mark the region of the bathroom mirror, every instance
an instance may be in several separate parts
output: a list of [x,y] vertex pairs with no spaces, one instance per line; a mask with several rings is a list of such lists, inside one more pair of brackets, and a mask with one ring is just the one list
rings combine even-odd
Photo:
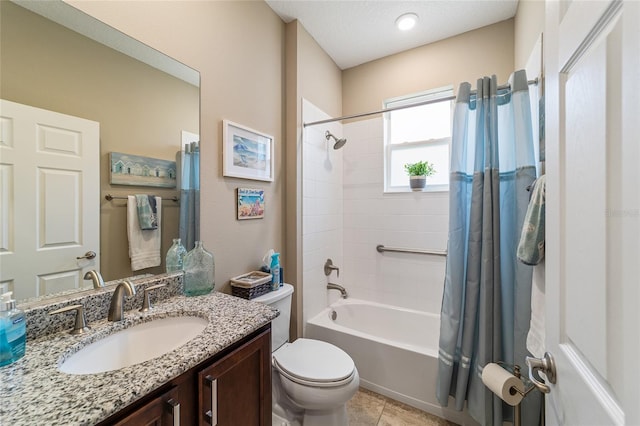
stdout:
[[[99,160],[99,184],[84,201],[93,202],[98,216],[87,219],[101,230],[99,246],[91,249],[98,254],[92,267],[101,271],[105,281],[145,274],[164,273],[164,255],[179,232],[179,205],[180,187],[168,188],[147,186],[111,185],[110,180],[110,153],[114,152],[165,160],[174,161],[183,143],[198,138],[200,93],[198,72],[107,25],[63,2],[58,0],[41,2],[27,1],[0,1],[0,48],[2,52],[0,67],[0,98],[20,104],[99,122]],[[128,250],[126,214],[126,195],[150,194],[162,197],[161,214],[161,266],[132,271]],[[48,287],[37,282],[24,283],[7,279],[0,270],[0,290],[13,290],[18,300],[71,290],[54,286]],[[16,211],[11,222],[3,216],[2,243],[9,239],[9,227],[16,224],[13,236],[20,233],[18,216],[34,212]],[[92,282],[76,278],[77,290],[92,289]],[[34,190],[19,182],[13,186],[13,194]],[[4,194],[10,184],[4,173],[0,178]],[[107,194],[115,196],[111,201],[104,198]],[[58,216],[65,216],[65,211],[62,207]],[[3,244],[0,256],[7,252]]]

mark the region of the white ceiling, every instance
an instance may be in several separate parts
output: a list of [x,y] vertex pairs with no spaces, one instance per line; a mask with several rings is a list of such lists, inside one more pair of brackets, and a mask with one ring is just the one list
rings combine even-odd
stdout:
[[[266,0],[267,4],[287,23],[297,19],[342,70],[383,57],[511,18],[516,14],[518,0],[415,0],[411,1],[395,0]],[[407,32],[402,32],[395,27],[395,21],[398,16],[411,11],[420,17],[415,28]]]

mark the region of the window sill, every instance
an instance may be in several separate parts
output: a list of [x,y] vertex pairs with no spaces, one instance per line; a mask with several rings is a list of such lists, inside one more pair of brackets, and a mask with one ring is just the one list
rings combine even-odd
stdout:
[[384,194],[407,193],[417,193],[415,194],[424,193],[440,193],[449,191],[449,185],[427,185],[423,190],[417,191],[413,191],[409,186],[395,187],[389,187],[384,189]]

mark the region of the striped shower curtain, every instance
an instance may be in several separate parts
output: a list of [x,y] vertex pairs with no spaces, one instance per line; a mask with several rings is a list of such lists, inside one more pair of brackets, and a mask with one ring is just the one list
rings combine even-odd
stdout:
[[[450,184],[450,208],[448,254],[441,318],[437,396],[443,407],[453,403],[457,410],[462,410],[466,401],[470,415],[483,425],[502,426],[503,420],[511,420],[512,408],[504,403],[482,384],[481,371],[487,363],[501,361],[511,364],[518,364],[525,370],[526,337],[529,326],[532,268],[517,261],[516,250],[528,202],[527,188],[536,178],[527,77],[524,71],[517,71],[510,77],[510,89],[499,89],[495,77],[479,79],[475,95],[469,83],[461,83],[457,97],[453,123]],[[538,425],[540,408],[540,396],[537,390],[523,400],[522,425]]]

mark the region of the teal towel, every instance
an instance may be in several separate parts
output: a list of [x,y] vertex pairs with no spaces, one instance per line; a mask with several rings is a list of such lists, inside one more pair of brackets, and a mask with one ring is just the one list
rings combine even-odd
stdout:
[[137,206],[138,219],[141,230],[153,230],[157,229],[157,209],[155,196],[143,194],[135,194]]
[[546,181],[546,175],[542,175],[536,182],[532,189],[532,193],[524,221],[519,244],[517,250],[517,256],[520,261],[528,265],[536,265],[544,258],[545,250],[545,203]]

